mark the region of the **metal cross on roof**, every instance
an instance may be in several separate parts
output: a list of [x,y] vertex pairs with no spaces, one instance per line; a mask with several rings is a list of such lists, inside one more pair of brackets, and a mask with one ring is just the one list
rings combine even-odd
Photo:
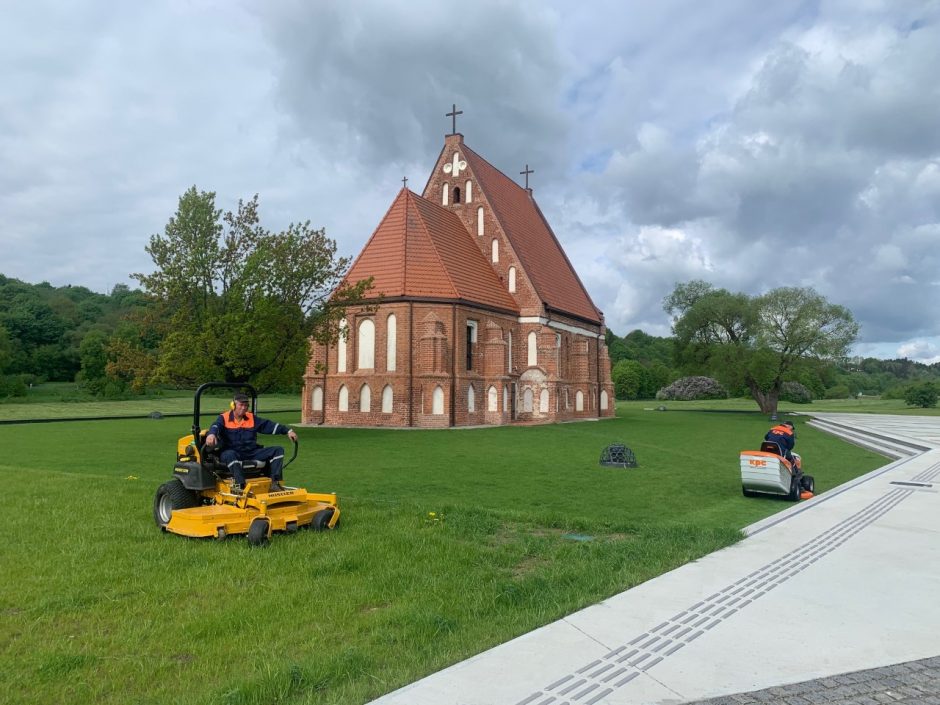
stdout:
[[456,134],[456,116],[464,113],[456,109],[456,104],[452,104],[452,112],[444,114],[447,117],[452,117],[452,134]]
[[406,176],[402,178],[403,188],[407,188],[407,183],[408,179]]
[[528,175],[534,173],[534,170],[530,170],[527,163],[524,171],[520,172],[521,175],[525,175],[525,188],[527,189],[529,188],[528,181]]

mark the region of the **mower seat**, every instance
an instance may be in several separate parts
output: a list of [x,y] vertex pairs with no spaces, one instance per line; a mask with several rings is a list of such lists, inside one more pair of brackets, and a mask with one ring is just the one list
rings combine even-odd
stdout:
[[778,443],[770,441],[765,441],[761,443],[760,451],[772,453],[781,457],[785,457],[784,453],[782,449]]

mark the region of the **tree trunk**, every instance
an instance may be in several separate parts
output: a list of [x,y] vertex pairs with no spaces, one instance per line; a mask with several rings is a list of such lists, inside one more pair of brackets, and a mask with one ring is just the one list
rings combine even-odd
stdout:
[[766,392],[760,389],[756,382],[748,378],[747,383],[753,398],[757,402],[762,413],[772,415],[777,413],[780,388],[775,384],[770,391]]

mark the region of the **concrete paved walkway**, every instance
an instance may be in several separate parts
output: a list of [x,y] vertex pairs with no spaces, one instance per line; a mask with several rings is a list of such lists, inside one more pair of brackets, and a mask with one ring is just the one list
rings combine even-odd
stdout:
[[[936,670],[940,639],[940,417],[820,414],[816,424],[858,442],[857,429],[867,429],[866,437],[880,438],[897,460],[841,488],[824,493],[748,528],[745,540],[453,666],[374,701],[376,705],[606,705],[676,704],[718,698],[727,703],[784,702],[855,703],[826,696],[835,676],[911,662],[925,663]],[[776,689],[787,684],[803,689],[786,701]],[[885,701],[872,697],[857,703]]]

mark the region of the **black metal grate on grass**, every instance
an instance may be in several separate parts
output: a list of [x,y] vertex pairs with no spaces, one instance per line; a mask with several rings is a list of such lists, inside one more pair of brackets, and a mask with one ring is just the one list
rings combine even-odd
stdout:
[[607,446],[602,452],[600,459],[600,465],[606,467],[618,467],[620,468],[639,467],[634,452],[624,444],[620,443],[614,443]]

